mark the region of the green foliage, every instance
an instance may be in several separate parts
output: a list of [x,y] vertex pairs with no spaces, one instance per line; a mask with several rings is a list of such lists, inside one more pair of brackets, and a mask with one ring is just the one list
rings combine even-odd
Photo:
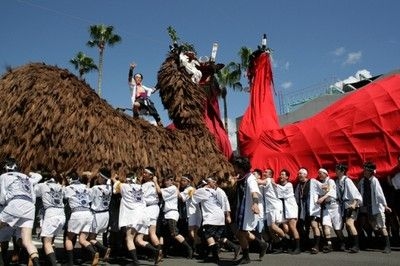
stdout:
[[177,32],[176,31],[172,26],[168,26],[167,31],[170,38],[174,46],[178,46],[180,47],[180,51],[193,51],[195,54],[196,52],[194,45],[190,43],[184,42],[180,44],[179,43],[180,39]]
[[98,68],[94,61],[91,57],[85,56],[87,55],[82,52],[81,51],[77,53],[74,58],[73,58],[69,61],[79,73],[79,78],[82,79],[84,74],[88,73],[94,70],[98,70]]
[[99,53],[98,74],[99,72],[98,81],[98,85],[97,87],[98,91],[98,95],[101,96],[101,88],[103,72],[103,55],[106,45],[113,46],[118,43],[122,41],[121,37],[113,32],[115,27],[102,24],[100,25],[91,25],[89,29],[91,39],[86,44],[91,47],[95,47],[95,46],[99,48]]

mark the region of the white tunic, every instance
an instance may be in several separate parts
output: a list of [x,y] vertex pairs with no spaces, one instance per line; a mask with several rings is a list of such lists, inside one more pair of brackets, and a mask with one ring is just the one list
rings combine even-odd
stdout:
[[178,221],[179,217],[178,206],[178,192],[179,192],[176,186],[172,185],[166,188],[161,188],[161,194],[164,201],[164,206],[163,210],[165,219],[172,219],[176,221]]
[[225,216],[223,208],[225,204],[222,193],[218,192],[214,189],[206,187],[204,187],[197,190],[196,191],[193,196],[193,202],[200,204],[203,220],[203,225],[225,225]]
[[297,219],[298,217],[298,206],[294,195],[294,191],[292,183],[288,182],[284,185],[277,184],[277,195],[280,200],[282,200],[283,211],[284,213],[283,214],[285,219]]
[[358,200],[361,205],[362,201],[362,197],[359,191],[351,179],[346,176],[342,176],[341,178],[336,180],[336,186],[338,199],[344,209],[348,209],[350,205],[354,200]]
[[301,183],[298,183],[295,191],[295,195],[298,205],[300,209],[299,219],[306,220],[304,219],[308,216],[307,215],[318,217],[320,217],[321,210],[321,206],[317,203],[321,189],[321,183],[318,181],[314,179],[310,179],[306,182],[309,182],[310,189],[309,190],[309,194],[304,196],[303,200],[301,197],[302,193],[302,190]]
[[260,219],[260,214],[254,214],[252,210],[252,206],[253,202],[252,197],[252,193],[257,193],[260,200],[258,205],[260,210],[262,210],[262,204],[261,195],[257,181],[256,177],[250,173],[244,177],[243,183],[238,184],[238,192],[241,190],[244,194],[238,200],[236,211],[237,211],[236,218],[236,222],[240,230],[251,231],[255,229]]
[[196,211],[196,206],[193,202],[192,197],[195,192],[195,188],[191,186],[187,186],[180,194],[182,201],[185,202],[186,206],[187,213],[187,217],[190,217],[190,215],[195,213]]
[[65,223],[66,219],[64,209],[64,205],[63,201],[64,195],[64,187],[60,184],[55,182],[53,178],[47,181],[36,185],[35,188],[36,197],[42,198],[43,207],[45,211],[44,216],[41,221],[42,228],[41,233],[41,237],[50,237],[55,236],[60,233]]
[[142,188],[144,195],[144,199],[146,203],[146,212],[150,220],[150,224],[148,225],[156,225],[160,210],[160,208],[158,204],[159,202],[158,193],[157,193],[155,185],[153,181],[149,181],[143,184],[142,183]]
[[[33,185],[41,179],[41,175],[37,174],[33,174],[34,179],[20,172],[6,172],[0,176],[0,203],[4,208],[0,214],[0,220],[12,226],[20,226],[23,221],[24,226],[31,227],[33,226],[33,221],[35,213],[35,195]],[[24,223],[29,220],[27,224]]]
[[[384,213],[385,211],[385,207],[383,206],[387,206],[386,198],[385,197],[381,186],[378,179],[374,176],[372,176],[370,180],[371,180],[371,196],[372,210],[372,214],[375,215],[379,213]],[[361,195],[364,195],[364,184],[365,178],[362,178],[359,183],[358,185]],[[363,206],[363,204],[360,205]]]
[[107,230],[109,221],[109,207],[112,195],[111,184],[105,184],[101,185],[96,185],[92,187],[92,191],[93,199],[91,204],[91,208],[94,214],[94,219],[92,225],[91,232],[97,234],[105,232]]
[[148,224],[149,220],[145,211],[146,203],[143,196],[143,191],[140,184],[136,184],[117,183],[113,186],[115,187],[119,186],[120,192],[122,197],[121,198],[119,218],[119,227],[131,227],[140,232],[147,234],[148,230]]
[[90,204],[93,198],[92,195],[92,190],[85,185],[77,181],[73,181],[70,185],[65,188],[65,193],[64,197],[67,199],[72,212],[70,218],[68,222],[68,231],[77,234],[81,232],[89,232],[92,226],[93,221],[94,217],[90,209]]

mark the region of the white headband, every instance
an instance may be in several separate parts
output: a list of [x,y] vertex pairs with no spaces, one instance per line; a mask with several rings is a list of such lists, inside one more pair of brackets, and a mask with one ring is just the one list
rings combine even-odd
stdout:
[[101,173],[99,173],[99,176],[107,180],[110,178],[106,176]]
[[325,174],[328,176],[329,175],[327,170],[323,168],[321,168],[317,171]]
[[149,174],[154,175],[154,173],[150,170],[146,168],[143,170]]

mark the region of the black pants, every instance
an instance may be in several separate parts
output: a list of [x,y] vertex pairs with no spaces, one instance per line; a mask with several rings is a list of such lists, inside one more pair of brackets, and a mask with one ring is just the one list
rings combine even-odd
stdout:
[[153,102],[148,98],[137,98],[135,101],[135,103],[139,103],[139,112],[136,111],[135,107],[133,108],[134,116],[137,117],[139,116],[139,113],[142,113],[150,115],[154,118],[156,122],[159,122],[161,120],[159,115],[155,107]]

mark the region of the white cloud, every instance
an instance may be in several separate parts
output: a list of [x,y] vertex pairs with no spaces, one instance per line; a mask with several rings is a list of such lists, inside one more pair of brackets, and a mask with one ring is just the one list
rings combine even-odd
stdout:
[[282,82],[281,86],[283,89],[287,89],[292,87],[293,83],[291,81],[288,81],[283,83]]
[[284,65],[284,69],[287,70],[289,70],[290,64],[291,63],[287,61]]
[[335,55],[336,56],[340,56],[344,54],[346,50],[344,47],[339,47],[337,48],[333,51],[334,56]]
[[359,62],[361,60],[362,56],[362,52],[360,51],[356,52],[348,53],[346,59],[343,64],[346,65],[355,64]]

